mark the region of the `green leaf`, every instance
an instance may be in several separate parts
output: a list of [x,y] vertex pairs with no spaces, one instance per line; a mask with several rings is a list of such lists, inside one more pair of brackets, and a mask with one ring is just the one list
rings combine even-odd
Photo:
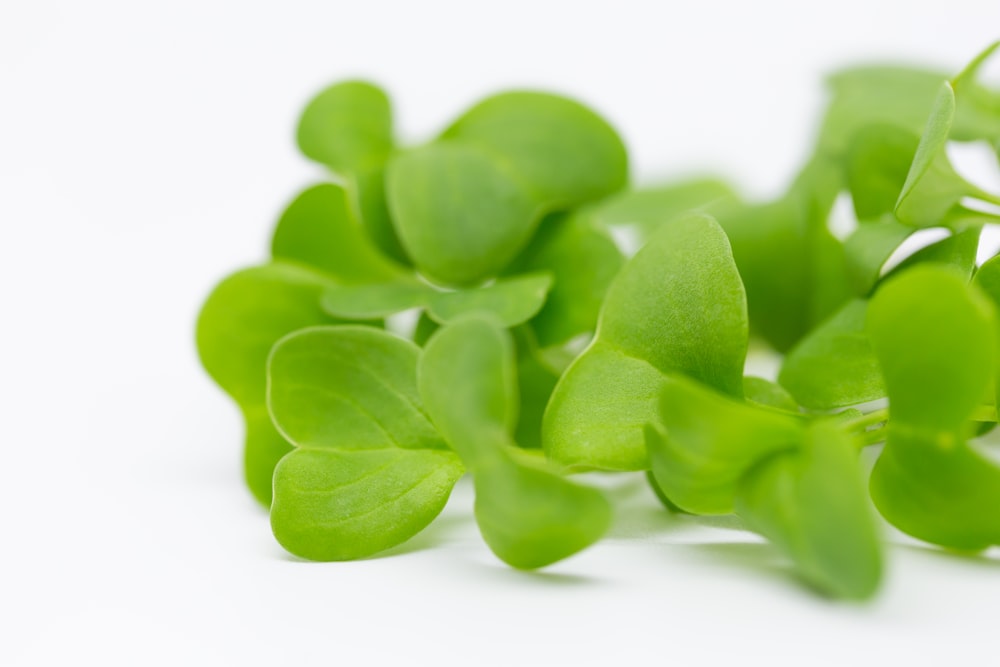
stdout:
[[529,193],[510,169],[489,153],[471,146],[450,142],[440,142],[399,155],[390,162],[387,175],[387,190],[389,206],[403,245],[419,270],[433,280],[456,285],[475,284],[499,273],[526,245],[537,225],[539,212]]
[[423,529],[440,512],[463,468],[430,421],[419,398],[415,379],[419,347],[384,331],[356,325],[309,327],[282,338],[274,347],[268,362],[268,407],[277,428],[298,448],[281,460],[275,472],[271,523],[276,538],[289,552],[314,560],[344,560],[365,557],[400,543]]
[[311,100],[303,111],[297,130],[297,142],[302,153],[311,159],[326,165],[336,172],[345,175],[383,163],[393,148],[391,107],[387,95],[375,85],[361,81],[346,81],[328,87]]
[[882,560],[880,539],[869,505],[859,466],[856,442],[833,423],[821,421],[811,425],[806,432],[805,446],[800,450],[778,454],[762,461],[741,480],[736,497],[736,512],[749,528],[760,533],[791,557],[803,578],[826,593],[838,597],[865,599],[874,594],[881,578]]
[[207,298],[198,317],[196,337],[199,356],[206,371],[242,408],[246,424],[245,475],[250,490],[259,501],[268,506],[271,500],[271,480],[274,464],[291,448],[272,426],[266,411],[266,361],[272,345],[285,334],[304,327],[334,321],[319,308],[319,294],[332,283],[325,275],[307,268],[283,263],[275,263],[241,270],[222,281]]
[[754,376],[744,376],[744,397],[748,403],[763,407],[796,414],[800,412],[799,405],[788,391],[779,384],[763,378]]
[[734,396],[742,396],[743,368],[747,347],[747,321],[744,291],[725,235],[712,218],[702,214],[687,214],[664,226],[625,266],[612,283],[602,309],[596,337],[588,349],[575,360],[560,380],[547,409],[543,426],[543,442],[547,455],[566,467],[631,470],[647,468],[643,426],[656,418],[656,398],[663,374],[690,376]]
[[542,357],[532,330],[524,325],[513,330],[517,352],[517,370],[519,405],[519,417],[513,439],[523,448],[538,449],[542,447],[542,425],[544,413],[561,373],[553,369]]
[[606,227],[625,227],[634,231],[638,236],[639,242],[644,243],[664,223],[677,216],[692,211],[698,211],[712,213],[715,208],[738,202],[738,196],[729,184],[718,179],[701,178],[623,192],[595,205],[586,212],[587,216]]
[[271,509],[271,525],[276,539],[288,551],[300,557],[318,561],[340,561],[367,557],[404,542],[419,532],[435,518],[443,508],[456,481],[464,471],[453,453],[435,450],[390,448],[344,451],[333,449],[299,449],[285,456],[277,466],[274,477],[274,503]]
[[804,435],[804,427],[800,419],[790,415],[745,404],[689,380],[677,377],[664,383],[659,403],[659,421],[663,426],[646,425],[644,436],[655,480],[666,496],[683,510],[698,514],[727,514],[733,512],[735,495],[740,479],[757,462],[772,454],[799,449]]
[[403,268],[387,258],[373,246],[367,235],[352,217],[346,193],[340,186],[328,183],[311,186],[299,194],[282,214],[273,236],[271,250],[275,260],[299,262],[326,272],[340,282],[347,284],[382,282],[399,278],[406,274]]
[[609,285],[626,260],[607,231],[582,212],[545,220],[527,248],[508,269],[508,273],[536,271],[549,271],[554,277],[553,286],[542,309],[532,320],[531,324],[541,346],[546,347],[564,343],[576,336],[594,331],[600,309]]
[[356,170],[347,179],[347,186],[351,201],[352,211],[376,246],[389,258],[410,267],[412,263],[404,250],[393,225],[389,211],[386,196],[385,174],[386,164]]
[[840,167],[816,156],[800,173],[784,197],[769,203],[726,207],[718,212],[718,218],[732,245],[732,251],[746,290],[751,330],[779,352],[786,352],[817,324],[834,312],[853,295],[848,265],[843,246],[830,232],[827,221],[834,199],[841,186]]
[[334,286],[324,292],[321,301],[322,308],[328,313],[337,317],[356,319],[379,319],[406,310],[425,306],[434,293],[434,289],[430,286],[413,279],[381,284],[342,286]]
[[879,280],[882,268],[898,247],[915,231],[913,227],[899,223],[891,213],[882,216],[876,221],[865,222],[860,224],[844,243],[844,250],[849,273],[857,294],[868,295]]
[[429,340],[419,361],[418,380],[420,394],[437,427],[448,443],[459,455],[472,472],[496,459],[504,446],[511,444],[510,436],[516,424],[518,403],[515,353],[512,339],[496,320],[472,314],[442,327]]
[[663,374],[647,362],[630,356],[609,345],[595,343],[573,363],[556,385],[544,414],[542,426],[542,445],[548,457],[568,469],[641,470],[649,467],[643,436],[643,427],[654,418]]
[[295,445],[308,448],[369,449],[396,447],[408,449],[445,448],[445,444],[425,413],[417,393],[416,370],[419,348],[414,344],[381,330],[359,325],[345,325],[334,327],[314,327],[298,331],[284,338],[274,346],[268,366],[268,402],[276,427]]
[[814,410],[828,410],[863,403],[885,397],[885,389],[878,362],[864,329],[868,302],[860,298],[849,302],[828,320],[815,329],[790,352],[782,365],[779,381],[792,395],[799,404]]
[[610,506],[600,491],[577,485],[514,453],[512,435],[518,404],[514,350],[511,338],[494,319],[473,315],[454,321],[437,331],[427,344],[419,362],[418,381],[420,393],[435,423],[473,475],[476,494],[475,514],[484,540],[499,558],[514,567],[528,569],[544,566],[570,556],[597,540],[607,530],[611,516]]
[[920,140],[919,135],[909,130],[894,125],[882,123],[868,126],[860,130],[851,141],[845,167],[847,174],[847,181],[857,217],[860,221],[876,220],[885,214],[893,212],[906,179]]
[[950,83],[944,82],[941,87],[896,205],[895,213],[901,222],[921,227],[935,226],[947,224],[952,209],[958,205],[964,197],[976,197],[995,204],[1000,203],[1000,197],[986,192],[972,185],[955,172],[948,159],[945,149],[953,123],[956,109],[955,93]]
[[871,476],[871,494],[879,510],[895,527],[922,540],[959,549],[979,549],[1000,542],[1000,514],[993,509],[1000,505],[1000,468],[966,443],[967,424],[992,386],[996,365],[997,328],[995,311],[981,292],[970,286],[959,272],[943,267],[922,264],[889,281],[875,293],[870,306],[867,329],[883,372],[890,402],[890,418],[886,444]]
[[596,542],[607,530],[611,522],[611,506],[600,491],[571,482],[548,470],[510,463],[499,463],[473,474],[476,494],[475,514],[483,537],[489,547],[501,560],[518,569],[533,569],[545,566],[571,556]]
[[887,279],[919,264],[933,263],[950,266],[961,272],[967,279],[971,279],[975,269],[980,237],[982,229],[981,225],[974,225],[968,228],[957,230],[946,237],[916,251],[891,270],[882,280]]
[[867,65],[839,71],[829,78],[828,83],[832,93],[832,99],[825,115],[818,144],[822,151],[834,155],[845,155],[852,139],[861,128],[878,123],[889,123],[917,133],[921,131],[940,85],[947,77],[945,73],[906,67],[877,65]]
[[477,145],[497,156],[528,185],[534,199],[548,210],[574,207],[584,202],[602,198],[623,188],[628,179],[628,165],[626,149],[614,129],[602,118],[581,104],[561,96],[541,92],[515,91],[492,96],[477,104],[446,130],[443,137]]
[[540,311],[553,284],[552,275],[545,273],[536,273],[497,280],[491,285],[482,288],[433,293],[428,300],[428,314],[438,323],[446,323],[463,315],[476,312],[484,312],[493,315],[507,328],[526,322]]

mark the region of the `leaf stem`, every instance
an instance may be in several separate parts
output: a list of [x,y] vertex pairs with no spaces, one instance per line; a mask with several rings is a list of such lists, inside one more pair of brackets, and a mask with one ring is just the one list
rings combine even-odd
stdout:
[[889,412],[888,408],[881,408],[852,419],[846,421],[843,425],[852,430],[865,431],[872,426],[877,426],[888,420],[889,416]]

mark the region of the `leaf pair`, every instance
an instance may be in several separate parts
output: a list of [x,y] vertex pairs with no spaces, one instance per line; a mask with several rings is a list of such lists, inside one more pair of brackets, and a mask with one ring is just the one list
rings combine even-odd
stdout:
[[472,474],[476,493],[475,514],[484,540],[500,559],[517,568],[537,568],[562,559],[590,545],[606,531],[612,517],[609,503],[599,491],[572,483],[518,450],[511,434],[517,421],[518,396],[513,340],[494,320],[472,315],[440,329],[427,344],[419,366],[419,391],[436,425]]
[[995,310],[976,286],[969,286],[964,276],[942,267],[922,266],[905,272],[879,290],[872,300],[866,328],[884,376],[890,404],[890,419],[885,447],[871,475],[871,494],[881,513],[900,530],[929,542],[960,549],[981,549],[1000,542],[1000,516],[994,510],[1000,503],[1000,468],[969,443],[970,421],[982,401],[993,391],[997,362],[997,327]]
[[512,92],[493,96],[476,105],[449,127],[438,141],[393,157],[387,172],[387,193],[390,211],[403,244],[419,270],[433,281],[453,285],[475,285],[500,273],[528,243],[545,213],[565,209],[609,194],[624,187],[627,179],[627,158],[623,144],[612,128],[592,111],[567,98],[536,92]]
[[369,556],[407,540],[428,525],[442,509],[456,481],[467,467],[473,475],[477,495],[476,514],[485,540],[501,559],[518,568],[535,568],[555,562],[587,546],[603,534],[610,520],[610,508],[600,492],[573,484],[535,464],[525,463],[514,450],[511,434],[517,419],[517,392],[512,339],[497,323],[480,317],[468,317],[442,329],[432,337],[423,353],[414,344],[379,330],[358,326],[314,327],[291,334],[276,345],[270,359],[268,404],[279,431],[296,446],[275,468],[271,524],[277,540],[292,553],[313,560],[345,560]]
[[405,541],[423,529],[443,508],[453,486],[464,470],[457,456],[447,448],[425,411],[417,391],[417,363],[420,351],[416,345],[380,330],[362,326],[312,327],[293,333],[275,345],[268,364],[268,403],[275,425],[296,448],[279,462],[274,472],[274,501],[271,508],[271,525],[276,538],[291,553],[313,560],[346,560],[368,556]]
[[617,470],[641,470],[648,467],[643,432],[644,425],[655,420],[657,400],[664,375],[680,374],[693,377],[732,395],[742,396],[742,372],[747,346],[747,321],[744,291],[724,232],[712,218],[702,214],[689,214],[666,222],[647,244],[624,266],[608,290],[593,343],[569,366],[553,393],[543,421],[543,446],[549,458],[566,467]]
[[881,576],[881,547],[860,473],[855,439],[835,420],[823,419],[810,423],[799,416],[742,403],[689,380],[674,377],[664,384],[659,408],[662,428],[647,427],[646,435],[655,481],[667,498],[684,511],[700,514],[735,513],[793,559],[801,576],[829,595],[863,599],[874,593]]

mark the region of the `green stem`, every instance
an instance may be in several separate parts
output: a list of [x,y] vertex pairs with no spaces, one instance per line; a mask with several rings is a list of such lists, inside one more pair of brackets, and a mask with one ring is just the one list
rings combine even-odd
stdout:
[[888,408],[882,408],[863,415],[859,417],[846,421],[843,425],[852,430],[865,431],[872,426],[876,426],[888,420],[889,416],[889,412]]

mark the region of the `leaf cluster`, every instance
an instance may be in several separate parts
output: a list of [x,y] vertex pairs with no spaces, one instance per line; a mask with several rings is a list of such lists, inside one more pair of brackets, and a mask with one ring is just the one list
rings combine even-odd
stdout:
[[[691,516],[732,514],[783,552],[803,581],[827,596],[865,600],[877,591],[886,560],[883,520],[906,534],[942,547],[970,551],[1000,544],[1000,469],[980,439],[997,421],[1000,362],[1000,257],[977,266],[982,228],[999,221],[1000,194],[971,183],[948,162],[951,142],[983,141],[1000,146],[1000,93],[981,82],[978,72],[1000,43],[990,46],[956,76],[905,67],[862,66],[831,76],[831,96],[812,154],[783,195],[769,202],[746,202],[728,182],[708,176],[641,188],[630,187],[627,152],[615,129],[596,112],[567,97],[536,91],[504,91],[474,105],[421,146],[398,145],[388,96],[369,82],[334,84],[307,103],[296,135],[302,154],[323,166],[325,178],[296,195],[277,220],[268,262],[233,273],[210,293],[197,322],[197,345],[206,370],[240,407],[246,422],[245,472],[249,489],[269,509],[274,536],[289,552],[314,561],[365,558],[407,541],[438,516],[460,476],[471,476],[479,532],[499,560],[529,570],[563,560],[600,539],[612,522],[612,505],[601,490],[569,479],[576,472],[644,473],[667,510]],[[776,380],[745,375],[748,351],[765,345],[783,357]],[[835,201],[850,200],[854,229],[845,235],[831,229]],[[945,236],[908,254],[909,238],[933,227]],[[879,444],[870,475],[860,453]],[[415,325],[400,327],[404,311]]]

